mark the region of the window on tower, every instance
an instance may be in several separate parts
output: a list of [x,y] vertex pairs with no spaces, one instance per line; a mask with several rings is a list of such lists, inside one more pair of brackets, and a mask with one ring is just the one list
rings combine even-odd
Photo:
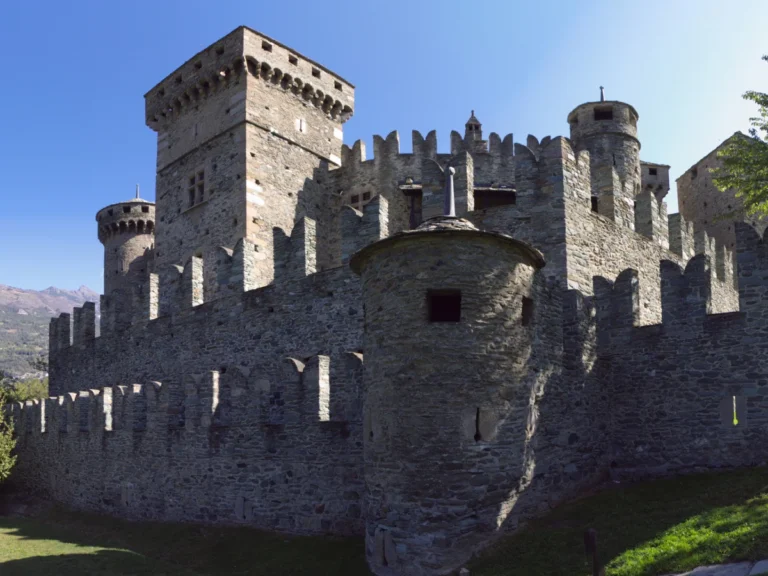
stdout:
[[191,208],[207,200],[206,195],[205,169],[200,167],[187,177],[187,192],[188,208]]

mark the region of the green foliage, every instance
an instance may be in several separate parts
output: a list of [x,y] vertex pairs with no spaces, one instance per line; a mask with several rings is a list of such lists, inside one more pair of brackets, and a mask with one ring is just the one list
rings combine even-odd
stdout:
[[41,354],[37,356],[29,359],[28,358],[28,363],[33,370],[40,372],[48,373],[48,358],[46,354]]
[[8,401],[21,402],[28,400],[46,398],[48,397],[48,378],[42,379],[33,379],[12,382],[7,388]]
[[[714,184],[722,191],[734,189],[737,197],[742,198],[747,215],[768,215],[768,94],[749,90],[742,97],[758,105],[759,116],[750,118],[751,127],[748,135],[738,134],[729,140],[717,155],[723,162],[723,167],[712,170]],[[768,61],[768,56],[763,56],[763,60]]]
[[15,444],[15,440],[13,437],[12,422],[5,410],[7,400],[4,391],[0,387],[0,483],[7,479],[16,461],[16,456],[12,454]]

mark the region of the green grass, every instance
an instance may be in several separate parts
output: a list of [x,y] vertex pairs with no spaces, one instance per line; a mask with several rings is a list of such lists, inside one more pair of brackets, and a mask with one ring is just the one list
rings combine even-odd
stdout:
[[[508,576],[515,573],[530,576],[588,576],[590,572],[583,551],[583,533],[586,528],[596,528],[601,557],[607,564],[607,576],[648,576],[688,570],[699,565],[768,558],[768,467],[733,472],[683,477],[629,486],[619,486],[563,506],[513,536],[506,537],[470,564],[471,576]],[[194,576],[198,575],[367,576],[361,539],[287,537],[244,528],[221,528],[178,524],[134,523],[56,509],[36,518],[0,517],[0,572],[3,576],[28,575],[68,576],[81,574]]]
[[476,559],[470,567],[472,576],[498,576],[511,574],[510,567],[515,567],[515,573],[552,576],[586,576],[591,574],[584,555],[583,532],[588,528],[597,529],[598,548],[608,576],[646,576],[685,571],[702,565],[768,558],[768,467],[733,472],[680,477],[624,487],[617,487],[561,507],[546,517],[531,523],[525,530],[504,539]]
[[364,559],[362,541],[358,539],[288,537],[244,528],[223,528],[178,524],[144,523],[130,523],[109,518],[59,510],[55,510],[35,519],[11,517],[0,518],[0,573],[4,576],[30,575],[41,576],[70,576],[86,574],[113,575],[153,575],[172,576],[227,575],[272,576],[276,575],[307,576],[312,575],[359,576],[368,574]]

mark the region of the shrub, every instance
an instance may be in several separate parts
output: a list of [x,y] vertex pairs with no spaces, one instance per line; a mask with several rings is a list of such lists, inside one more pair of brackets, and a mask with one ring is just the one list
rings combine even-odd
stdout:
[[4,391],[0,388],[0,483],[7,479],[16,461],[16,456],[12,454],[15,445],[15,441],[12,428],[13,422],[5,408],[7,403],[7,397]]

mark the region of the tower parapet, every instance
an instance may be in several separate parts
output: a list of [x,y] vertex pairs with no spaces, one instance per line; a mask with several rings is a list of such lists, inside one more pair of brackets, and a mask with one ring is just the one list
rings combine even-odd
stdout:
[[147,271],[148,261],[150,257],[148,253],[154,246],[155,214],[155,203],[138,198],[138,193],[136,198],[108,206],[99,211],[96,216],[99,239],[104,246],[104,294],[108,295],[118,289],[126,288],[134,283],[135,278]]
[[638,112],[631,105],[617,101],[601,101],[582,104],[573,110],[568,116],[571,137],[577,150],[587,149],[590,153],[592,172],[592,188],[593,204],[597,204],[596,211],[603,213],[599,206],[606,202],[612,205],[610,210],[617,222],[634,230],[634,200],[641,186],[640,153],[640,143],[637,137]]

